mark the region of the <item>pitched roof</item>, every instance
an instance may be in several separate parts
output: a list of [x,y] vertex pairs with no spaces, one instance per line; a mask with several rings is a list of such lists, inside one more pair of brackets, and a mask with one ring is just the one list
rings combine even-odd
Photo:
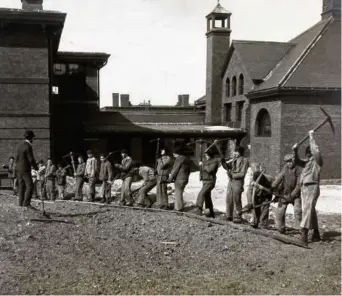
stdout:
[[251,93],[275,88],[288,87],[309,87],[314,88],[325,87],[333,87],[340,88],[341,70],[340,64],[341,62],[341,51],[340,23],[333,20],[332,18],[322,20],[289,42],[295,44],[266,76],[263,83],[255,87]]
[[218,3],[212,12],[213,13],[218,14],[216,13],[223,14],[231,14],[231,12],[230,12],[223,7],[220,3]]
[[250,41],[236,40],[231,44],[238,53],[241,58],[243,63],[251,78],[252,79],[263,79],[275,66],[285,55],[294,45],[293,43],[273,42],[263,41]]

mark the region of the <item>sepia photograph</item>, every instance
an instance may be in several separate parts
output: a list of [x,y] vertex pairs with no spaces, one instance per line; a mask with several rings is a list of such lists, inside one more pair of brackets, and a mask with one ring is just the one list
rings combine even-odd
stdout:
[[341,295],[341,0],[0,0],[0,295]]

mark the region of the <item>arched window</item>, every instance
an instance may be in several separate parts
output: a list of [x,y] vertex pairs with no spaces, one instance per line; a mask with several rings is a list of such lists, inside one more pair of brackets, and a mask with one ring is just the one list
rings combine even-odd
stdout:
[[230,80],[228,77],[226,80],[226,97],[230,97]]
[[237,80],[235,76],[232,78],[232,96],[236,96],[237,92]]
[[240,74],[239,79],[239,95],[245,94],[244,93],[244,78],[243,74]]
[[260,137],[271,137],[271,119],[269,114],[267,110],[265,109],[261,109],[258,114],[256,118],[255,131],[255,136]]

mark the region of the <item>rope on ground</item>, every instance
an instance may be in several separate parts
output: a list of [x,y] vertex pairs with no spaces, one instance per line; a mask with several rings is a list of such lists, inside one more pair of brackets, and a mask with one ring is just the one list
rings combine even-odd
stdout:
[[[213,224],[230,226],[230,227],[247,232],[262,236],[271,238],[284,243],[293,245],[307,249],[311,249],[308,245],[304,244],[298,240],[292,239],[284,235],[276,233],[269,233],[271,232],[251,228],[247,226],[226,221],[223,221],[198,215],[187,212],[183,212],[177,211],[152,208],[132,207],[119,205],[109,204],[104,204],[95,202],[63,200],[58,200],[54,201],[44,201],[44,203],[53,204],[57,202],[76,203],[88,204],[108,208],[113,208],[135,210],[140,211],[151,212],[170,213],[181,216],[185,216],[189,218],[200,220],[205,222],[209,222]],[[9,194],[2,193],[0,194],[3,195],[13,197],[17,197]],[[41,200],[31,200],[37,203],[41,203]],[[104,211],[98,213],[104,213]],[[93,214],[94,212],[89,213]]]

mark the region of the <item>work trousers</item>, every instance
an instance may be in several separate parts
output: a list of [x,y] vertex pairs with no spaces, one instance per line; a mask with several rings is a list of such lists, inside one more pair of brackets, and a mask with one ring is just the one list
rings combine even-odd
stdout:
[[59,199],[64,200],[65,198],[65,190],[66,186],[64,185],[57,185],[58,197]]
[[102,197],[107,203],[111,202],[111,190],[112,184],[107,181],[103,181],[102,184],[101,193],[102,191]]
[[50,201],[51,200],[55,201],[56,199],[56,185],[55,180],[51,180],[47,179],[46,182],[46,189],[47,197]]
[[[286,211],[287,209],[288,203],[284,203],[283,201],[279,201],[276,213],[276,226],[279,231],[284,230],[285,228]],[[294,200],[292,204],[294,208],[295,228],[298,229],[300,228],[300,224],[302,219],[302,205],[301,198],[299,197]]]
[[202,187],[198,195],[196,203],[196,206],[202,209],[203,207],[204,202],[205,202],[206,208],[209,209],[213,209],[213,205],[211,197],[211,192],[214,188],[215,186],[215,182],[213,181],[203,181],[202,183]]
[[302,220],[300,226],[300,227],[310,229],[318,230],[318,222],[316,210],[315,208],[320,192],[319,184],[310,184],[308,185],[303,185],[301,188],[302,207],[303,213]]
[[184,190],[187,184],[188,184],[188,180],[175,180],[175,197],[174,210],[177,211],[182,211],[184,206],[183,196]]
[[236,180],[232,179],[234,180],[229,180],[227,191],[226,200],[226,214],[227,218],[241,219],[242,215],[242,204],[241,197],[243,190],[243,180]]
[[95,196],[96,192],[95,188],[96,182],[96,178],[89,178],[88,182],[89,188],[89,200],[92,202],[96,201],[95,200]]
[[31,172],[17,172],[19,191],[19,206],[30,206],[30,204],[32,196],[33,186],[33,182],[31,174]]
[[[259,207],[253,209],[253,218],[252,223],[261,227],[268,227],[269,213],[270,204],[266,204]],[[255,202],[255,206],[259,206],[261,204],[271,201],[271,197],[267,198],[265,198],[259,201],[257,201]]]
[[130,205],[133,204],[133,199],[131,193],[131,191],[132,177],[127,177],[123,180],[122,184],[120,201],[121,203],[125,203]]
[[82,177],[76,177],[76,183],[75,196],[75,200],[82,201],[83,199],[83,192],[84,178]]
[[140,189],[138,194],[138,198],[136,202],[139,205],[144,205],[147,197],[148,192],[153,189],[156,185],[157,183],[156,179],[152,179],[154,180],[147,181],[145,185]]
[[167,189],[167,185],[166,181],[165,183],[160,180],[157,179],[157,199],[156,203],[157,207],[167,208],[168,206],[168,199]]

